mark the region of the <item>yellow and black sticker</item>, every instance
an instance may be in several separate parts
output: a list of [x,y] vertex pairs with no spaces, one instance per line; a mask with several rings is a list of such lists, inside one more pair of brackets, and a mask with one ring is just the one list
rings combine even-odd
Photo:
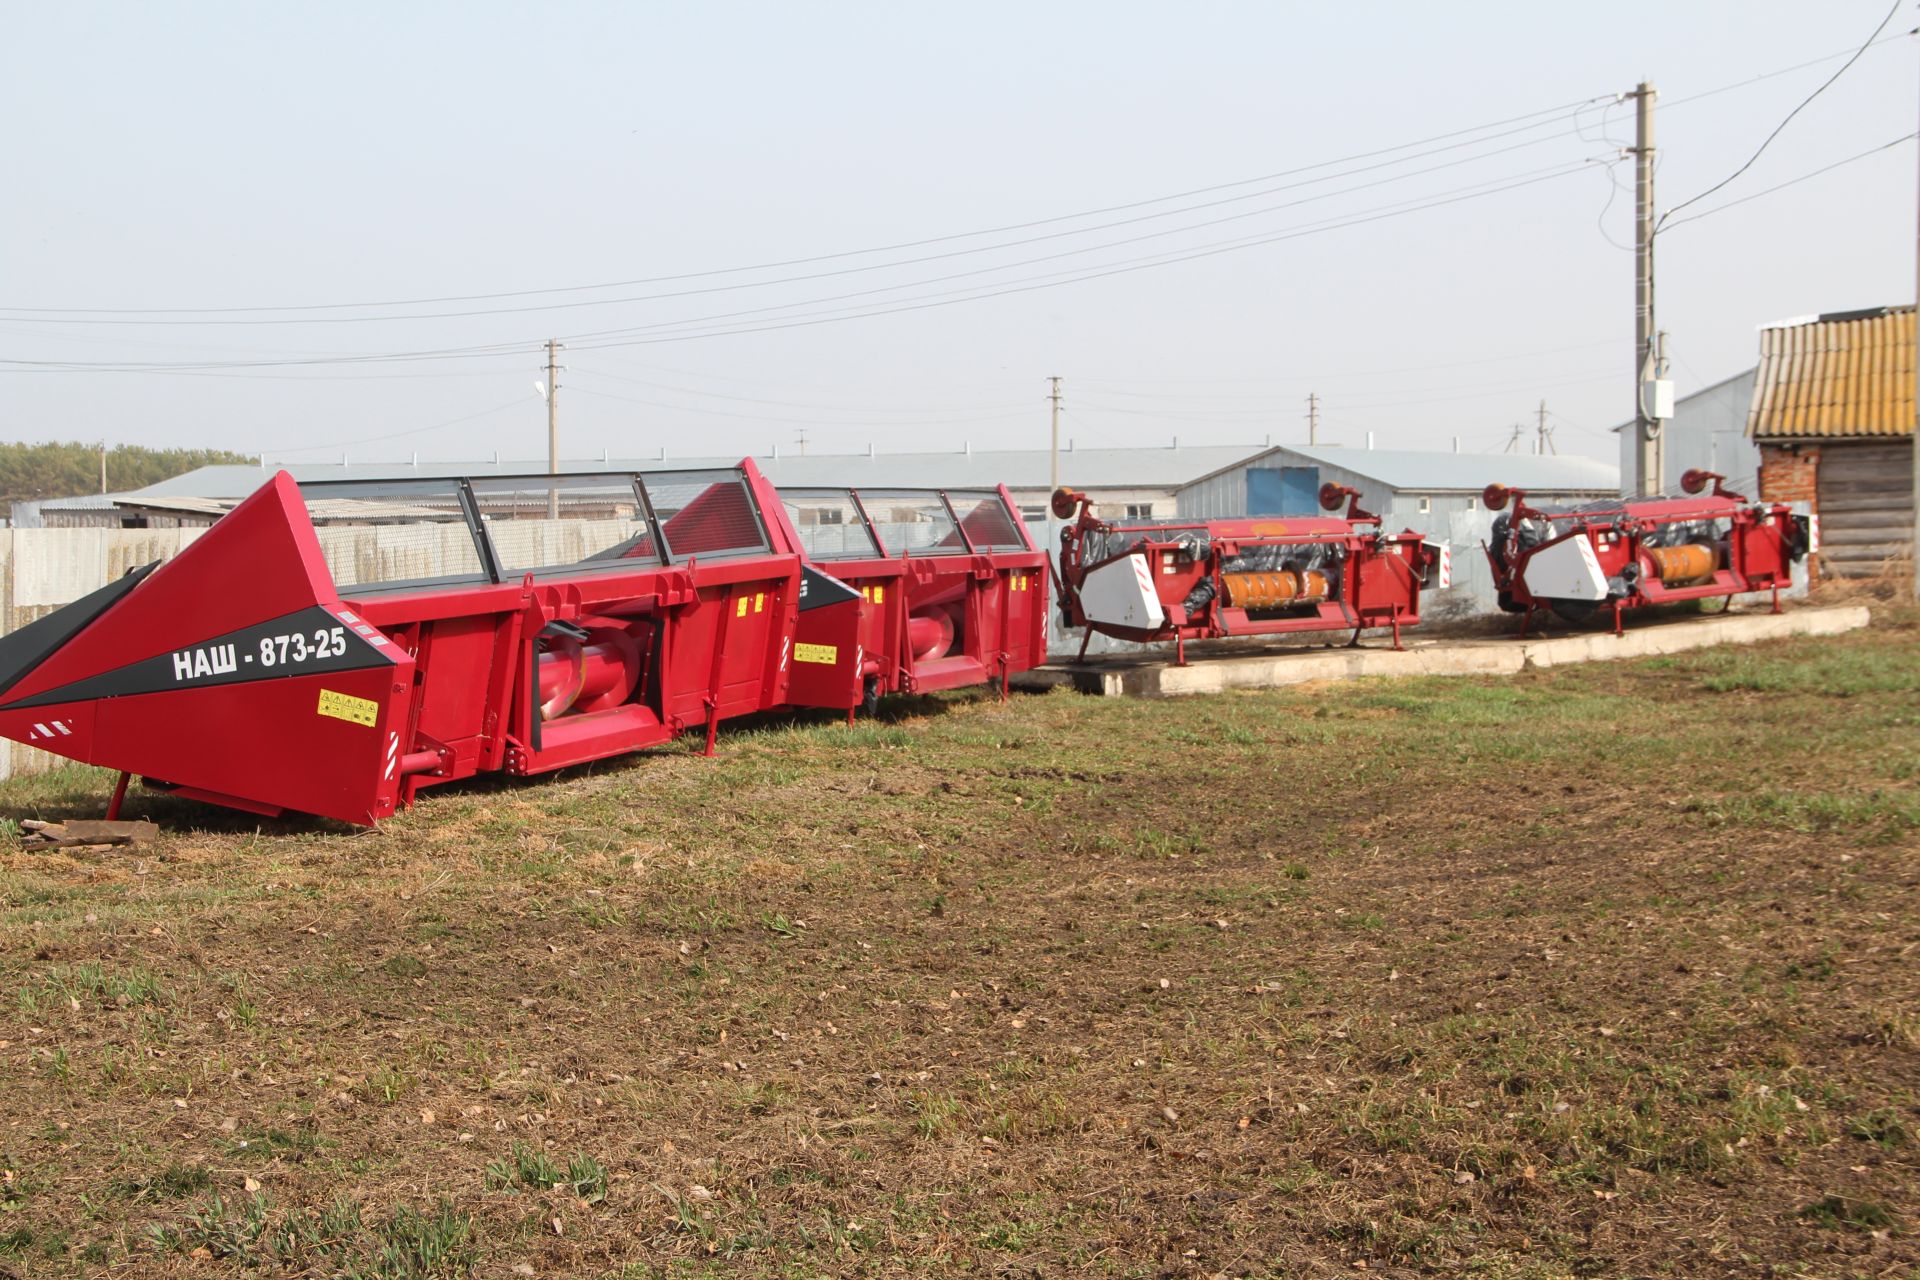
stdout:
[[737,599],[736,617],[745,617],[749,606],[749,601],[744,595]]
[[317,714],[367,726],[373,726],[377,723],[379,707],[377,702],[322,688],[319,694]]
[[828,665],[836,665],[838,661],[838,646],[806,643],[796,643],[793,652],[794,659],[798,662]]
[[756,592],[754,599],[754,612],[759,613],[763,611],[766,597],[764,592]]

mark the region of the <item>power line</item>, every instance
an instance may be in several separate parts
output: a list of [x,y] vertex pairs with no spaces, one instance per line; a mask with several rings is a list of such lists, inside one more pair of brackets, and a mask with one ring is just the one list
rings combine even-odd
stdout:
[[985,405],[950,406],[939,410],[900,410],[886,407],[878,408],[829,405],[741,396],[658,383],[593,368],[575,368],[574,373],[610,379],[666,393],[693,395],[742,403],[811,410],[826,413],[875,414],[897,416],[905,416],[968,411],[995,413],[1025,409],[1019,402],[1003,401]]
[[1916,131],[1778,184],[1675,221],[1662,228],[1663,233],[1684,225],[1793,186],[1911,141],[1920,136]]
[[1294,176],[1337,165],[1372,159],[1543,117],[1559,115],[1597,99],[1582,99],[1487,123],[1390,146],[1253,177],[1125,203],[978,230],[819,255],[696,272],[552,288],[395,300],[280,306],[197,308],[38,308],[5,305],[0,310],[29,312],[40,315],[69,314],[106,315],[175,315],[338,310],[485,301],[657,284],[808,265],[1012,232],[1132,210]]
[[[246,327],[410,322],[526,314],[625,305],[772,287],[889,270],[1071,238],[1224,206],[1387,168],[1542,127],[1539,123],[1393,160],[1223,198],[1084,227],[904,259],[775,278],[621,297],[456,311],[388,315],[332,316],[309,319],[263,318],[208,319],[63,317],[37,313],[29,317],[0,316],[0,323],[23,322],[83,326]],[[1573,136],[1574,130],[1563,131],[1334,191],[1092,247],[1066,251],[1082,253],[1239,220],[1437,172]],[[964,274],[983,274],[1046,259],[1041,257]],[[911,286],[897,285],[874,290],[878,292]]]
[[283,454],[327,450],[366,443],[378,443],[427,433],[492,415],[509,408],[525,406],[525,396],[517,398],[477,412],[425,426],[354,439],[298,446],[273,447],[262,450],[262,454]]
[[[1403,201],[1348,217],[1328,219],[1285,230],[1119,261],[1096,268],[1052,272],[997,287],[978,286],[942,292],[884,307],[860,306],[757,325],[725,325],[724,321],[773,310],[787,310],[892,290],[865,291],[718,316],[570,336],[575,352],[765,332],[917,311],[1028,292],[1211,257],[1230,252],[1361,225],[1503,193],[1578,173],[1594,162],[1582,161],[1502,181],[1476,184],[1430,199]],[[0,372],[94,372],[139,373],[178,370],[270,368],[498,358],[527,351],[532,343],[497,343],[469,347],[282,360],[160,363],[0,360]],[[907,288],[981,273],[968,272],[895,286]],[[595,337],[618,337],[618,341],[584,342]],[[1032,260],[1043,261],[1069,255],[1055,254]],[[625,336],[636,333],[651,333],[645,337]],[[1001,271],[1021,264],[1003,264]],[[664,328],[684,331],[659,333]]]
[[[659,321],[651,324],[588,332],[575,336],[582,338],[622,336],[700,325],[849,300],[981,276],[1117,248],[1215,226],[1384,185],[1388,180],[1379,180],[1331,192],[1173,228],[964,271],[845,293],[714,314],[698,320]],[[1549,173],[1568,162],[1511,176],[1524,177]],[[1489,184],[1484,182],[1453,190],[1464,191]],[[1431,172],[1452,166],[1445,165],[1421,172]],[[1336,219],[1351,215],[1335,215]]]
[[1577,173],[1590,166],[1585,160],[1579,164],[1501,185],[1420,203],[1407,202],[1346,220],[1330,220],[1278,233],[1241,238],[1190,251],[1171,251],[1094,270],[1051,272],[1014,285],[946,291],[915,302],[876,308],[842,308],[843,314],[831,313],[761,325],[699,329],[700,321],[683,323],[687,331],[580,346],[579,350],[594,350],[765,332],[910,312],[1056,287],[1200,259],[1254,247],[1342,229],[1494,195]]
[[1669,210],[1660,219],[1661,226],[1674,214],[1725,187],[1746,172],[1759,158],[1795,117],[1843,75],[1873,46],[1899,9],[1901,0],[1896,0],[1868,39],[1825,81],[1784,117],[1747,161],[1721,181]]
[[945,419],[889,423],[858,423],[832,419],[805,419],[752,413],[650,400],[573,385],[570,389],[574,393],[666,410],[754,421],[820,427],[842,426],[873,430],[889,426],[910,429],[956,426],[1028,417],[1028,410]]

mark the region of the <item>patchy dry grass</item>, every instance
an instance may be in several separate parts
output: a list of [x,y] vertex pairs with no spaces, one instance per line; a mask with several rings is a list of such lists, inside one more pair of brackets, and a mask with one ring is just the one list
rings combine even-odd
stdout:
[[[1920,628],[1898,612],[1868,635],[1539,673],[1509,681],[1415,681],[1155,704],[1050,697],[926,700],[850,730],[822,719],[772,722],[725,736],[717,761],[674,750],[537,782],[454,788],[369,834],[241,819],[148,796],[137,803],[173,831],[152,852],[0,852],[0,1188],[0,1275],[755,1276],[947,1274],[1182,1276],[1448,1272],[1487,1277],[1914,1274],[1919,1113]],[[107,779],[75,770],[0,790],[5,817],[99,810]]]

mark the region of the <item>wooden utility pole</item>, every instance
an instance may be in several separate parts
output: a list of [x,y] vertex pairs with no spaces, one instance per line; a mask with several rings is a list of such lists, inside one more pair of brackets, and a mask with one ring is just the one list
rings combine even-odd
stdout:
[[1654,201],[1655,148],[1653,115],[1657,92],[1650,82],[1641,82],[1632,96],[1636,99],[1636,145],[1631,150],[1635,158],[1635,370],[1634,374],[1636,439],[1634,485],[1640,497],[1659,494],[1664,480],[1664,453],[1663,424],[1647,401],[1659,372],[1655,341],[1654,249],[1655,220]]
[[1059,444],[1060,440],[1059,430],[1062,407],[1061,376],[1049,376],[1051,388],[1049,398],[1051,405],[1050,493],[1060,488]]
[[[548,417],[548,474],[556,477],[559,473],[557,395],[559,389],[557,355],[562,346],[557,340],[550,339],[547,343],[546,390]],[[558,519],[558,487],[549,488],[548,519]]]

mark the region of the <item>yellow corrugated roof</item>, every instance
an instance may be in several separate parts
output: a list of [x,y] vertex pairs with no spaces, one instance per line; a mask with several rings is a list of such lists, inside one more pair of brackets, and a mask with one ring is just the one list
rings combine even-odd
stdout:
[[1746,434],[1757,439],[1911,436],[1915,429],[1915,308],[1907,306],[1824,317],[1814,321],[1773,327],[1762,330],[1761,353]]

